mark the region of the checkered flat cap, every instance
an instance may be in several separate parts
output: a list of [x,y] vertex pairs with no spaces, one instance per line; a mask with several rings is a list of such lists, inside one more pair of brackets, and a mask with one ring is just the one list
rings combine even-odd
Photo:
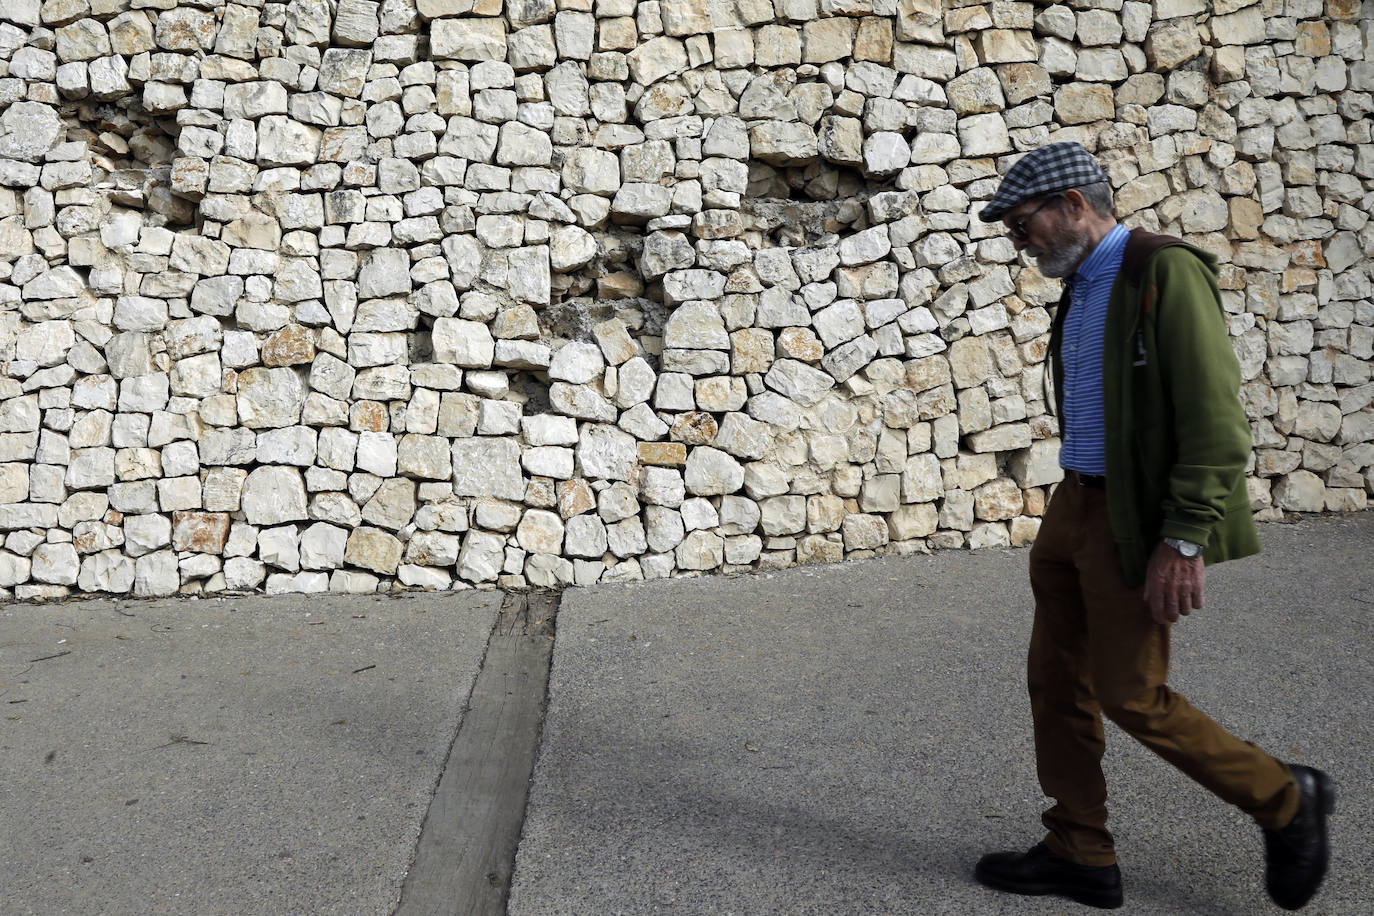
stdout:
[[1024,202],[1070,189],[1107,181],[1108,177],[1092,155],[1077,142],[1058,142],[1035,149],[1018,160],[1006,174],[991,202],[981,210],[979,217],[984,222],[992,222],[1001,218],[1003,214]]

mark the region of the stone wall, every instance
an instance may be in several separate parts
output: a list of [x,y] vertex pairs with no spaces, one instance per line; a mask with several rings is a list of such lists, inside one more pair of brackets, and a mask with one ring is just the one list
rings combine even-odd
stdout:
[[1057,286],[1020,265],[1008,240],[973,217],[1017,153],[1060,138],[1084,142],[1108,168],[1126,223],[1182,235],[1215,253],[1256,444],[1250,491],[1258,513],[1361,509],[1374,486],[1373,227],[1374,6],[1354,0],[1079,0],[1060,5],[949,0],[253,0],[7,0],[0,20],[0,588],[20,599],[81,592],[366,591],[390,587],[542,586],[784,566],[893,551],[1028,543],[1057,474],[1055,421],[1045,407],[1041,367]]

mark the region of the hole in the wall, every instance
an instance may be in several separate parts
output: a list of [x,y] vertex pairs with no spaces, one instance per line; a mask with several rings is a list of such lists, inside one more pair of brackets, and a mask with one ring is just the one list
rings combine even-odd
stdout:
[[554,301],[543,311],[542,324],[554,336],[574,340],[591,340],[594,325],[613,317],[615,300],[579,298]]
[[85,142],[92,154],[92,188],[105,195],[112,205],[144,211],[144,225],[151,226],[190,227],[199,224],[198,209],[194,203],[172,193],[170,186],[171,165],[176,155],[180,129],[175,118],[159,118],[144,110],[135,98],[127,97],[113,102],[78,102],[64,105],[60,113],[67,124],[67,140]]
[[509,389],[521,403],[521,410],[524,415],[556,414],[552,406],[549,394],[550,382],[546,375],[538,376],[529,371],[512,372],[509,382]]
[[752,220],[763,235],[763,247],[807,247],[832,243],[837,233],[865,228],[862,224],[865,220],[864,205],[867,195],[836,200],[820,201],[770,198],[750,199],[742,203],[741,211]]
[[802,201],[822,201],[843,200],[894,188],[891,180],[865,176],[855,168],[823,160],[803,166],[777,167],[756,161],[749,162],[749,181],[746,199],[772,198]]

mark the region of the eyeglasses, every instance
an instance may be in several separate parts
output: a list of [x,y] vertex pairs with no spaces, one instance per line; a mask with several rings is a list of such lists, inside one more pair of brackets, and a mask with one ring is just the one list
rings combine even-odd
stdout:
[[1008,233],[1013,239],[1024,242],[1028,237],[1028,227],[1032,218],[1048,205],[1059,200],[1061,196],[1057,194],[1043,200],[1039,205],[1027,213],[1013,220],[1008,227]]

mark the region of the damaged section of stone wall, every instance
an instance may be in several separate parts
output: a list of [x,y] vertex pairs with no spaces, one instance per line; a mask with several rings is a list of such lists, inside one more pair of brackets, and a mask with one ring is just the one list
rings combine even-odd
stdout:
[[294,0],[288,3],[151,0],[11,0],[0,19],[0,590],[21,599],[81,592],[368,591],[393,587],[545,586],[787,566],[895,551],[1029,543],[1057,472],[1057,425],[1046,409],[1041,369],[1057,286],[1020,264],[1009,241],[974,216],[1018,153],[1055,140],[1080,140],[1104,161],[1126,223],[1181,235],[1215,253],[1256,444],[1250,491],[1257,513],[1362,509],[1374,487],[1374,226],[1372,0],[1089,0],[1053,5],[945,0]]

